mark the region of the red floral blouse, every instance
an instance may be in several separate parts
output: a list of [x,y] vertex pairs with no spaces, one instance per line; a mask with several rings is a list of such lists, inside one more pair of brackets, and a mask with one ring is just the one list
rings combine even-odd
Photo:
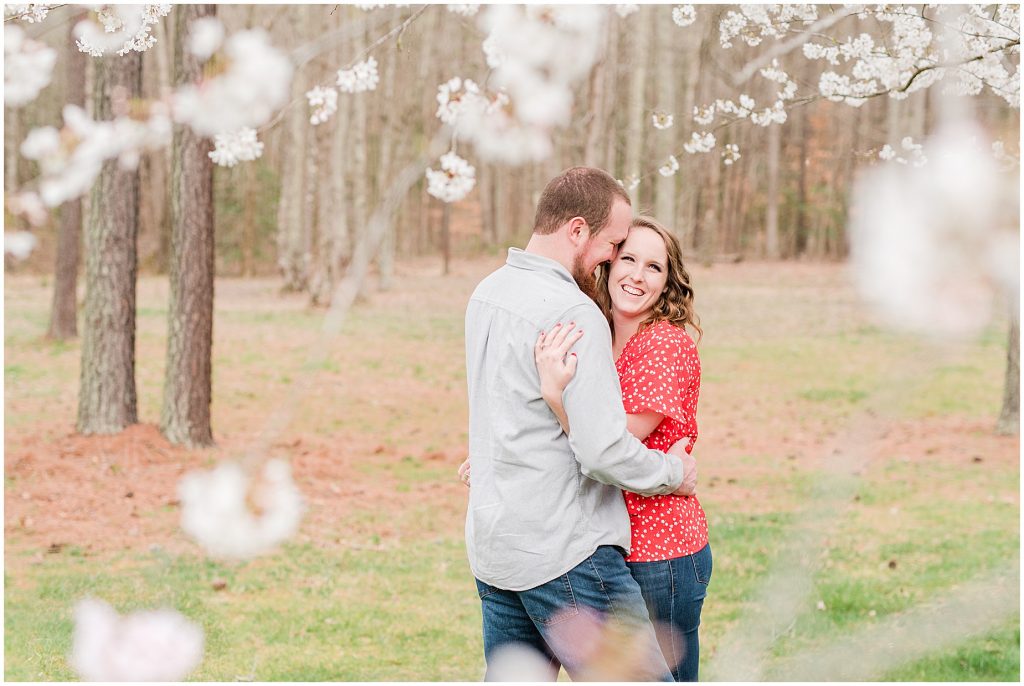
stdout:
[[[635,415],[650,409],[666,417],[642,443],[649,448],[665,451],[681,438],[689,437],[687,451],[691,452],[697,437],[696,411],[700,385],[700,364],[695,343],[684,329],[663,321],[636,333],[627,343],[616,362],[625,412]],[[645,496],[624,492],[627,509],[630,517],[632,544],[628,562],[660,561],[697,553],[708,543],[706,516],[696,496]]]

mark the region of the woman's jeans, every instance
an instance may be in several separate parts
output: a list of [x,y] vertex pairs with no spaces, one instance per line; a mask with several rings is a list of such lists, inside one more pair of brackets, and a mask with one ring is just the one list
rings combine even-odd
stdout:
[[662,651],[676,681],[698,681],[699,648],[698,631],[701,612],[712,570],[712,552],[709,544],[697,553],[664,561],[627,563],[632,575],[639,585],[656,630]]

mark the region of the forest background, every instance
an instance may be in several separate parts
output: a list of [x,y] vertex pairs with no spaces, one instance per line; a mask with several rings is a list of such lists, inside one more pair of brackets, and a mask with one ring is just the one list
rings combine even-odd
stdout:
[[[207,655],[194,676],[205,679],[466,679],[479,677],[478,605],[473,595],[459,535],[464,510],[453,468],[466,456],[460,315],[474,283],[498,265],[508,245],[525,245],[537,196],[548,178],[577,163],[603,166],[629,186],[635,205],[671,225],[681,239],[701,290],[697,296],[707,335],[701,445],[712,527],[716,532],[716,582],[707,606],[708,674],[716,678],[800,677],[865,656],[854,668],[856,678],[1018,679],[1017,571],[1007,560],[1019,555],[1017,300],[1003,291],[968,336],[936,343],[885,328],[862,304],[849,273],[854,182],[865,171],[886,163],[885,146],[914,162],[915,147],[940,127],[944,99],[931,88],[907,98],[871,97],[858,107],[820,97],[790,103],[785,123],[764,127],[734,115],[715,129],[720,147],[705,154],[677,154],[690,140],[693,112],[716,98],[739,98],[734,76],[765,55],[764,46],[721,47],[722,22],[733,6],[697,6],[691,23],[673,21],[672,6],[610,7],[599,41],[601,56],[572,87],[573,113],[544,160],[510,166],[458,151],[475,165],[475,184],[464,198],[445,203],[431,194],[421,168],[396,201],[389,199],[406,170],[422,163],[439,127],[437,86],[456,76],[485,82],[489,69],[475,10],[446,11],[445,6],[218,5],[215,12],[228,34],[260,26],[296,65],[286,104],[257,128],[263,155],[232,167],[214,166],[210,186],[215,283],[209,285],[213,371],[208,371],[206,437],[188,432],[176,438],[169,414],[174,304],[168,276],[187,279],[193,261],[175,261],[175,157],[178,144],[141,154],[137,201],[131,379],[136,411],[114,431],[91,428],[80,398],[89,367],[77,331],[79,307],[57,308],[58,292],[97,249],[80,227],[68,242],[68,205],[35,225],[5,204],[5,231],[30,230],[39,243],[25,260],[5,256],[5,675],[16,679],[68,678],[74,674],[72,609],[87,594],[109,600],[121,612],[170,605],[204,628]],[[176,479],[191,469],[254,454],[287,458],[310,510],[295,537],[278,554],[248,562],[223,562],[206,558],[176,527],[182,505]],[[118,56],[92,59],[71,45],[76,15],[69,6],[23,29],[58,53],[52,81],[33,101],[4,111],[6,198],[16,197],[40,175],[40,164],[18,153],[30,130],[60,123],[65,103],[80,101],[96,118],[110,99],[96,71]],[[153,22],[154,46],[134,56],[139,60],[139,99],[157,99],[181,82],[181,7]],[[374,90],[340,95],[332,120],[312,126],[305,93],[369,54],[378,61]],[[1019,110],[988,89],[971,98],[972,118],[1003,150],[1019,150]],[[360,296],[351,312],[337,291],[365,245],[378,208],[394,202],[394,221],[385,224],[369,273],[353,282]],[[788,76],[813,91],[827,65],[796,60]],[[743,94],[763,103],[780,86],[770,80],[743,84]],[[81,203],[85,226],[106,196],[95,191]],[[320,333],[328,312],[346,317],[327,340]],[[875,30],[871,19],[848,18],[850,35]],[[71,278],[71,303],[82,302],[87,284]],[[898,635],[902,650],[886,655],[882,645]],[[998,602],[977,601],[979,587]]]

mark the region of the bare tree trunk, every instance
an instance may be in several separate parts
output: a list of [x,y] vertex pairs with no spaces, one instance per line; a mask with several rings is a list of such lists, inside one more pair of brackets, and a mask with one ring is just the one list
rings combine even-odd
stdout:
[[[115,434],[138,421],[136,389],[134,378],[137,258],[136,248],[139,206],[139,179],[137,170],[125,171],[116,159],[105,163],[91,193],[90,214],[86,236],[86,291],[83,316],[83,336],[77,428],[83,434]],[[118,97],[138,97],[141,91],[142,53],[130,52],[124,56],[113,55],[96,60],[94,91],[94,110],[98,119],[113,119],[112,95],[118,92]]]
[[[205,447],[213,444],[210,419],[214,280],[214,221],[212,145],[210,139],[201,137],[185,125],[175,125],[172,155],[172,248],[170,263],[170,299],[168,323],[168,349],[160,430],[171,443],[191,447]],[[192,20],[216,15],[216,5],[181,5],[176,11],[175,46],[175,81],[178,86],[198,82],[202,77],[204,63],[184,48]]]
[[[171,232],[168,214],[170,185],[167,181],[171,175],[172,160],[165,150],[152,152],[148,157],[149,170],[152,175],[152,184],[148,188],[142,201],[151,203],[153,217],[158,234],[158,248],[155,257],[156,266],[159,273],[168,273],[171,245]],[[171,22],[175,16],[171,15],[163,18],[156,24],[154,29],[157,40],[154,50],[158,66],[157,73],[160,96],[171,89],[172,69],[172,41],[168,40],[165,22]]]
[[[676,98],[675,43],[675,24],[662,16],[657,18],[656,24],[657,46],[656,73],[658,109],[665,113],[674,114]],[[664,177],[659,175],[657,179],[655,213],[659,220],[667,223],[678,236],[679,229],[674,224],[678,175]],[[653,130],[653,138],[657,143],[660,150],[675,154],[677,139],[677,125],[661,130]],[[678,117],[680,122],[690,119],[688,112]],[[658,11],[667,11],[667,8],[657,7]]]
[[[382,76],[383,95],[381,113],[381,122],[380,145],[377,174],[378,202],[391,181],[392,172],[394,168],[393,159],[395,147],[394,140],[398,132],[394,123],[396,112],[394,104],[397,63],[400,58],[398,51],[394,50],[387,57]],[[396,220],[387,224],[377,258],[379,273],[378,290],[389,291],[393,286],[396,245]],[[401,19],[401,10],[394,7],[388,9],[391,14],[389,28],[399,23]]]
[[1003,404],[996,428],[997,433],[1003,435],[1019,435],[1020,421],[1019,415],[1020,403],[1019,354],[1020,349],[1019,330],[1019,319],[1016,312],[1012,312],[1011,317],[1005,375]]
[[[293,292],[305,290],[308,275],[302,261],[303,257],[302,242],[304,216],[306,167],[306,135],[309,124],[305,107],[294,107],[286,114],[282,145],[283,150],[281,192],[278,210],[278,231],[277,235],[278,265],[284,280],[284,290]],[[300,6],[289,12],[293,30],[300,31],[304,29],[309,6]],[[302,71],[296,74],[292,84],[291,100],[304,100],[307,79]]]
[[779,161],[781,146],[781,125],[773,124],[768,127],[767,182],[766,215],[765,221],[766,233],[766,255],[768,259],[775,260],[780,258],[778,217],[779,205]]
[[[64,203],[61,210],[55,267],[53,296],[47,337],[56,340],[62,340],[77,336],[77,285],[82,227],[82,202],[79,197]],[[69,21],[69,46],[66,69],[67,81],[65,94],[66,102],[84,108],[86,96],[85,92],[87,56],[75,47],[74,27],[77,21]]]
[[444,276],[449,275],[450,271],[451,245],[450,229],[451,207],[451,203],[443,202],[441,233],[442,231],[442,250],[443,268],[442,272]]
[[[644,119],[645,105],[644,96],[647,77],[647,65],[649,57],[650,33],[650,16],[648,7],[641,7],[633,18],[635,31],[631,35],[629,61],[633,68],[630,78],[630,84],[628,104],[628,118],[624,172],[623,179],[640,175],[644,136]],[[629,193],[634,207],[638,207],[639,186]]]
[[[591,70],[589,84],[589,120],[587,124],[584,157],[584,164],[591,166],[601,166],[606,164],[606,138],[611,135],[607,125],[607,111],[605,100],[607,73],[609,69],[609,55],[606,54]],[[607,21],[605,27],[605,45],[609,45],[616,30],[614,21]]]

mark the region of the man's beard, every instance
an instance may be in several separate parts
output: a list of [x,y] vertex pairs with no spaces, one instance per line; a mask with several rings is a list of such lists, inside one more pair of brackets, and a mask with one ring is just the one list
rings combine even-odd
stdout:
[[596,278],[593,271],[587,272],[584,265],[583,258],[583,253],[575,254],[573,262],[572,276],[580,290],[591,299],[595,299],[597,288]]

